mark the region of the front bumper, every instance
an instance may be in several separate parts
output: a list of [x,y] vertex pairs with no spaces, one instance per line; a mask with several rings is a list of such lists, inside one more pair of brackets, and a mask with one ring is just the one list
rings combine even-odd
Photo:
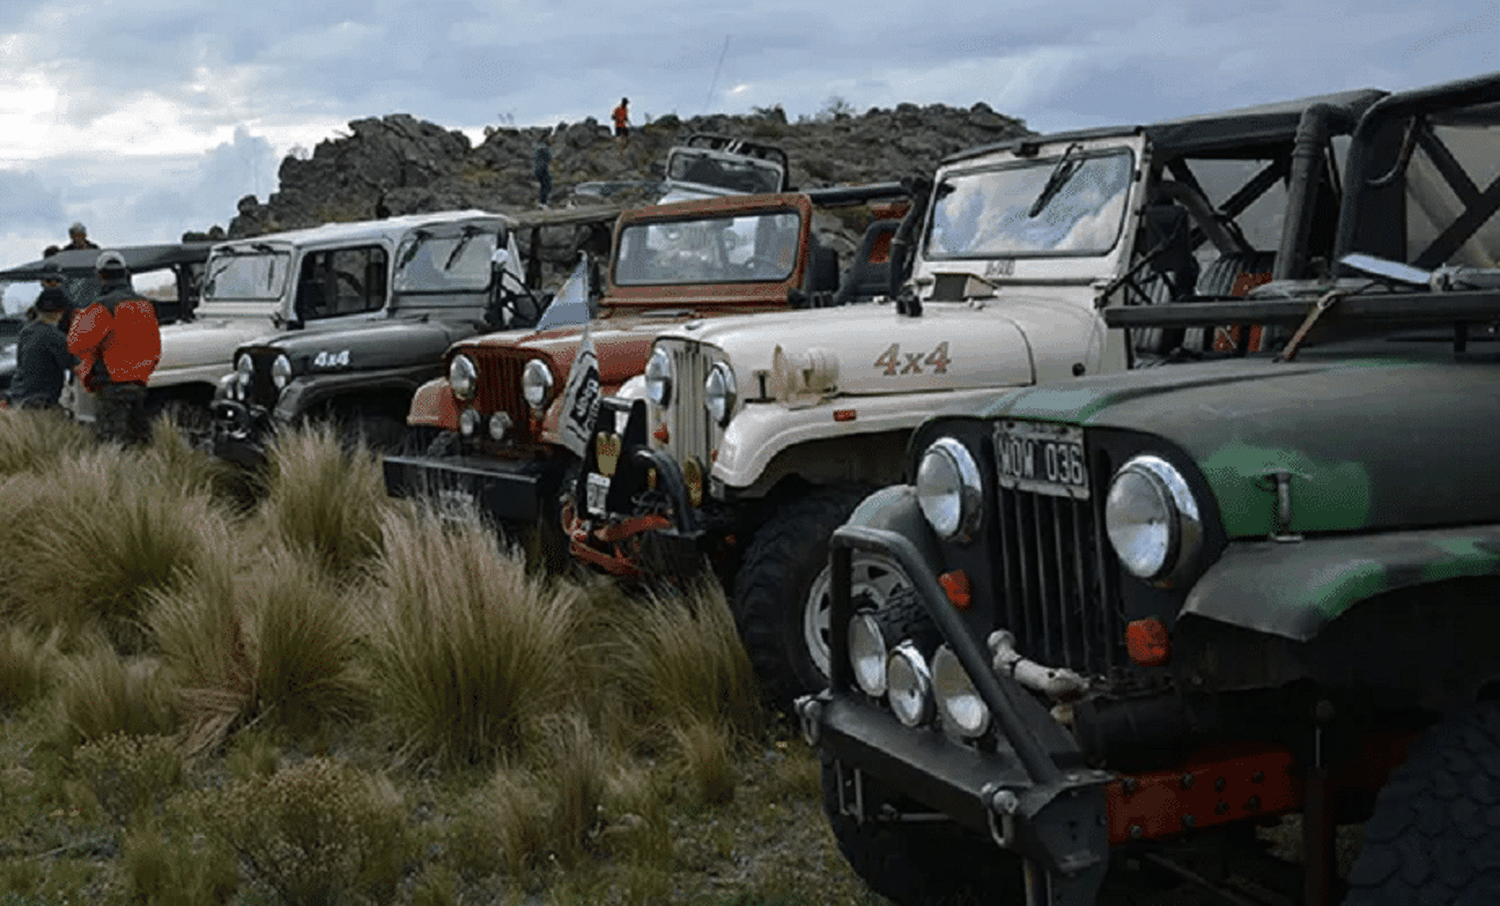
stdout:
[[263,407],[249,406],[237,400],[214,400],[211,410],[213,420],[212,435],[213,456],[247,467],[259,467],[266,462],[267,441],[271,430],[270,414]]
[[383,459],[384,478],[388,494],[400,497],[424,497],[434,500],[444,509],[473,510],[497,522],[514,525],[536,523],[541,516],[543,501],[556,492],[564,468],[551,458],[532,458],[509,460],[472,456],[435,457],[391,455]]
[[1067,905],[1093,903],[1109,860],[1106,790],[1113,775],[1088,768],[1076,743],[1054,722],[1046,708],[1010,678],[990,669],[986,650],[967,631],[913,543],[902,535],[885,529],[847,525],[831,539],[833,627],[846,627],[854,614],[849,570],[855,549],[880,555],[897,562],[912,580],[935,624],[970,676],[992,714],[1001,739],[992,752],[955,742],[933,728],[908,728],[863,695],[853,683],[845,633],[836,629],[831,636],[832,676],[829,690],[797,700],[804,736],[838,764],[842,793],[846,781],[854,794],[839,797],[845,813],[860,821],[869,819],[866,787],[913,799],[960,824],[990,836],[997,845],[1025,857],[1040,873],[1034,889],[1047,888],[1048,902]]

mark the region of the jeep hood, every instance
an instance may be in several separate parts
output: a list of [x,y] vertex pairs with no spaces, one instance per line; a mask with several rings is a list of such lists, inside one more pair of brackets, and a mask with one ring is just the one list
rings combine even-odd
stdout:
[[162,357],[153,376],[153,382],[174,370],[222,364],[226,372],[230,369],[234,352],[244,343],[264,333],[273,326],[268,318],[220,318],[216,319],[202,319],[163,326],[160,330]]
[[336,370],[374,370],[441,361],[446,350],[453,342],[473,334],[479,325],[472,322],[456,322],[414,319],[388,319],[330,331],[292,331],[259,338],[246,346],[279,350],[289,356],[296,373],[319,369],[310,364],[322,353],[328,353],[328,358],[340,362]]
[[1021,390],[998,401],[985,414],[991,417],[1043,420],[1156,435],[1189,456],[1207,481],[1230,538],[1266,537],[1272,532],[1275,507],[1272,473],[1289,473],[1294,533],[1340,532],[1500,522],[1500,503],[1472,491],[1489,483],[1500,455],[1500,396],[1489,391],[1500,376],[1496,363],[1456,362],[1450,356],[1422,361],[1414,356],[1278,363],[1260,359],[1191,366],[1168,366],[1124,375]]
[[[592,321],[589,332],[599,360],[601,381],[607,386],[616,385],[642,372],[653,341],[660,333],[682,322],[684,316],[621,315],[617,313],[609,319]],[[511,331],[485,335],[463,345],[488,350],[508,348],[532,352],[551,359],[556,370],[565,375],[574,359],[583,334],[582,325],[571,325],[542,331]]]
[[1098,370],[1103,357],[1104,326],[1082,296],[1078,300],[1019,294],[974,305],[963,303],[926,303],[920,317],[903,316],[886,303],[704,320],[671,331],[670,337],[717,347],[729,361],[741,388],[754,388],[760,371],[822,369],[837,395],[869,395],[1016,386]]

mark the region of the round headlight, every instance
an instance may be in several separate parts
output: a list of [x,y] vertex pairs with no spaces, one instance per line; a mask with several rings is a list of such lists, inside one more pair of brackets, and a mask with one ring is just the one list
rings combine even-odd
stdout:
[[272,364],[271,371],[271,376],[273,384],[277,390],[284,389],[292,377],[292,365],[287,355],[283,353],[277,355]]
[[672,364],[670,356],[665,349],[658,347],[653,352],[648,360],[644,374],[648,398],[658,406],[665,407],[670,403],[672,387]]
[[472,436],[476,433],[483,418],[478,411],[473,409],[466,409],[461,413],[459,422],[461,434],[467,437]]
[[545,360],[534,358],[527,362],[522,375],[522,389],[525,400],[533,409],[539,412],[550,402],[554,387],[553,373]]
[[848,655],[852,668],[855,681],[866,694],[876,697],[883,695],[887,689],[886,666],[889,653],[880,623],[872,612],[863,612],[855,615],[848,626]]
[[737,387],[732,369],[726,363],[718,363],[711,370],[705,382],[705,405],[711,417],[721,426],[726,425],[732,415],[736,399]]
[[935,654],[932,666],[932,680],[936,699],[945,723],[965,738],[975,738],[984,734],[990,726],[991,715],[956,655],[947,645],[942,645]]
[[1183,476],[1169,463],[1157,457],[1146,455],[1132,458],[1117,471],[1108,490],[1105,505],[1106,530],[1112,546],[1125,568],[1135,576],[1167,584],[1178,566],[1192,562],[1201,544],[1202,528],[1196,503]]
[[983,488],[977,464],[965,446],[954,438],[941,438],[928,447],[921,458],[916,477],[916,492],[920,508],[935,532],[942,538],[966,541],[973,537],[980,524],[983,508]]
[[232,389],[234,398],[241,399],[247,396],[253,381],[253,374],[254,366],[251,356],[247,353],[242,353],[236,358],[234,379]]
[[477,388],[478,372],[477,367],[471,358],[466,355],[461,354],[455,356],[450,362],[448,373],[448,380],[453,393],[459,400],[468,400],[473,398]]
[[916,646],[909,641],[903,641],[893,650],[888,659],[886,671],[889,704],[898,720],[908,727],[915,727],[930,721],[934,712],[934,704],[930,671],[926,660]]

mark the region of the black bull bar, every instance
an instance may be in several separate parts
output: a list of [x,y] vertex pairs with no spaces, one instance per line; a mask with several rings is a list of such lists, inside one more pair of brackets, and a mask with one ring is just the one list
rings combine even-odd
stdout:
[[[966,826],[989,833],[997,845],[1020,854],[1028,861],[1028,900],[1039,903],[1092,904],[1108,863],[1107,809],[1104,788],[1113,775],[1086,767],[1077,745],[1058,727],[1047,709],[1008,676],[1000,675],[990,666],[988,652],[963,623],[914,544],[898,532],[848,524],[835,532],[830,544],[832,611],[830,689],[798,699],[797,708],[807,739],[837,760],[841,772],[867,773],[885,788],[909,794]],[[908,728],[855,692],[845,629],[854,615],[850,569],[855,550],[882,555],[899,564],[988,708],[1005,743],[989,754],[953,742],[930,730]],[[863,821],[863,802],[851,811]]]

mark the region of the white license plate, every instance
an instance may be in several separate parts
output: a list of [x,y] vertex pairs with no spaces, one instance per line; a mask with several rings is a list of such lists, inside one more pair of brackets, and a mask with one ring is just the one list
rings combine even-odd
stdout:
[[1086,499],[1090,496],[1089,472],[1084,453],[1082,428],[1030,422],[1003,422],[996,428],[995,439],[998,480],[1001,486],[1055,496]]
[[611,482],[610,477],[597,473],[589,473],[586,477],[586,504],[588,512],[592,515],[601,516],[607,515],[606,498]]

